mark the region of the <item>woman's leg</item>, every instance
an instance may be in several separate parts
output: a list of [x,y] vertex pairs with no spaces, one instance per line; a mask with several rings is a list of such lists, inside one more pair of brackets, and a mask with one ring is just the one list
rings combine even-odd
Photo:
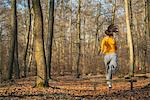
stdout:
[[117,68],[117,55],[115,53],[111,55],[110,58],[111,59],[109,65],[110,66],[113,73],[115,73],[115,72]]
[[105,65],[106,69],[106,77],[107,83],[110,89],[112,86],[112,81],[111,83],[112,79],[112,70],[110,65],[109,67],[110,63],[110,55],[106,55],[104,58]]
[[110,89],[112,86],[112,70],[110,66],[109,65],[108,72],[106,75],[106,76],[107,83]]
[[108,83],[109,87],[112,87],[112,74],[116,71],[117,67],[117,55],[115,54],[111,54],[110,56],[109,54],[110,61],[108,65],[106,66],[110,67],[108,69],[108,73],[106,79],[110,81],[106,82]]

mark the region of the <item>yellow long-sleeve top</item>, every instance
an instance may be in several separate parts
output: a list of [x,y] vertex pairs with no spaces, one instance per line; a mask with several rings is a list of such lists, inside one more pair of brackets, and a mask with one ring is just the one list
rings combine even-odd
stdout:
[[104,54],[108,54],[115,53],[117,49],[116,42],[114,38],[112,37],[104,37],[101,43],[101,52]]

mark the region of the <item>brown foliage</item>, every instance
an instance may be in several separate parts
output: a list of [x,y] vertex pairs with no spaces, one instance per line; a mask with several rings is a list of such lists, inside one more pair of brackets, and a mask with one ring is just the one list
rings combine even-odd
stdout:
[[[64,98],[70,99],[85,98],[90,100],[91,99],[96,98],[94,99],[107,98],[121,98],[125,99],[127,98],[129,99],[131,97],[135,99],[136,98],[140,98],[147,97],[149,96],[145,94],[148,93],[149,93],[149,88],[142,89],[142,87],[146,86],[150,81],[149,79],[142,80],[138,80],[134,85],[134,90],[132,91],[130,91],[130,84],[126,82],[121,81],[113,83],[113,88],[110,92],[105,84],[106,83],[98,82],[93,81],[97,79],[97,78],[80,79],[75,79],[61,78],[58,77],[56,80],[59,79],[59,81],[50,81],[49,83],[50,87],[46,88],[34,88],[33,89],[35,77],[31,77],[29,78],[28,78],[16,80],[4,82],[0,85],[0,99],[13,98],[26,98],[30,99],[32,98],[36,99],[43,98],[51,99],[49,98],[62,99],[66,99]],[[94,86],[96,86],[96,90],[94,90]],[[144,92],[144,93],[141,92],[145,91]]]

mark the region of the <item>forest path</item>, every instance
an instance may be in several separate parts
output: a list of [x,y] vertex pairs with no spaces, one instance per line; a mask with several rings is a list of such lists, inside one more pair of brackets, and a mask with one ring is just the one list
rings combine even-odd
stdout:
[[[150,88],[143,88],[146,86],[150,86],[147,84],[150,84],[150,78],[138,78],[137,82],[133,84],[134,88],[131,92],[130,87],[130,83],[126,81],[123,81],[118,78],[115,78],[115,80],[120,80],[113,83],[113,87],[111,91],[109,91],[107,86],[105,82],[101,80],[104,80],[104,78],[99,76],[88,77],[79,79],[72,78],[68,76],[64,77],[58,77],[54,80],[56,81],[50,81],[49,84],[52,87],[44,88],[32,88],[34,85],[35,81],[35,77],[25,78],[12,81],[10,81],[2,82],[0,85],[0,99],[14,98],[20,99],[21,97],[22,99],[29,98],[50,98],[56,100],[60,100],[57,98],[63,98],[62,100],[70,98],[69,100],[73,98],[75,100],[77,99],[75,98],[85,98],[88,100],[88,98],[90,98],[89,100],[97,98],[112,97],[119,97],[128,98],[129,95],[134,98],[141,97],[144,95],[144,97],[150,97],[150,91],[149,93]],[[142,93],[141,94],[142,91],[146,91]]]

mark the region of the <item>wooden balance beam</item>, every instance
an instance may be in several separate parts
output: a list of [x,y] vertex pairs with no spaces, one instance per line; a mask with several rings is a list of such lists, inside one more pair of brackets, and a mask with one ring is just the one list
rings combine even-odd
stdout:
[[[129,79],[122,79],[116,80],[112,80],[113,83],[118,82],[129,82],[130,84],[131,90],[133,90],[133,85],[136,81],[137,83],[137,79],[131,79],[133,78]],[[106,83],[108,80],[104,80],[100,82],[93,82],[93,85],[95,91],[97,86],[97,85],[102,83]]]

